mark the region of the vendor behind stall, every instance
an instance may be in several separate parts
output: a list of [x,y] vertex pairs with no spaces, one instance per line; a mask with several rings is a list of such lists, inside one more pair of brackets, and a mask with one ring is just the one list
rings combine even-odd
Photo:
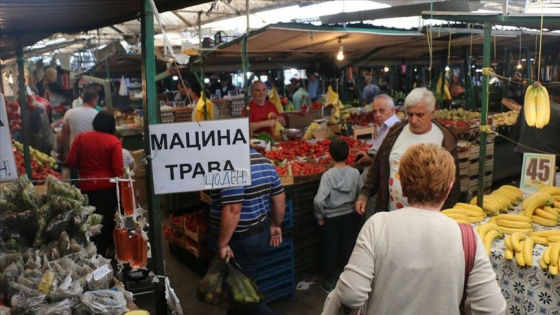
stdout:
[[190,84],[191,86],[189,90],[190,98],[195,102],[196,106],[194,111],[194,115],[193,120],[196,121],[213,120],[214,118],[215,106],[208,97],[204,97],[203,94],[202,89],[199,83],[194,79]]
[[277,121],[284,126],[286,125],[285,118],[279,113],[274,104],[266,99],[267,93],[266,85],[261,81],[254,81],[250,87],[251,100],[249,103],[249,115],[247,115],[245,107],[242,112],[243,117],[249,117],[251,132],[256,133],[264,132],[267,133],[272,134],[272,128]]

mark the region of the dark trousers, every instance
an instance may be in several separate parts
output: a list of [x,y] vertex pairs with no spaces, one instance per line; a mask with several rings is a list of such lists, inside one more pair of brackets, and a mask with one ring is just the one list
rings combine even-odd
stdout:
[[325,224],[323,227],[323,275],[325,280],[332,283],[335,281],[336,275],[337,263],[342,267],[346,265],[354,248],[357,236],[361,227],[361,216],[352,211],[352,213],[325,219]]
[[[240,266],[243,273],[250,277],[254,280],[257,269],[259,256],[269,247],[270,235],[270,228],[268,224],[262,229],[262,232],[245,238],[241,236],[234,236],[230,242],[229,245],[234,254],[233,260]],[[242,309],[228,309],[227,315],[273,315],[276,313],[263,303]]]
[[89,199],[89,205],[93,206],[97,209],[95,213],[103,215],[102,224],[103,226],[100,234],[90,239],[95,243],[97,249],[97,253],[104,256],[109,259],[113,257],[106,257],[107,253],[107,249],[114,248],[113,231],[116,224],[114,220],[114,216],[116,212],[117,204],[116,188],[106,188],[102,189],[85,192]]

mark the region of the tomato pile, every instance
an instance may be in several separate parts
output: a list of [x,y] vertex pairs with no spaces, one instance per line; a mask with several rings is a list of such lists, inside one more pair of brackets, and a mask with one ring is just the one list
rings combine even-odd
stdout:
[[[329,166],[332,160],[328,152],[331,139],[317,140],[314,144],[303,140],[292,140],[279,143],[281,149],[266,152],[266,158],[274,161],[276,165],[276,169],[280,176],[289,176],[289,168],[291,167],[293,176],[303,176],[321,173],[325,171]],[[347,142],[351,151],[346,161],[347,164],[353,164],[356,158],[356,154],[360,151],[367,151],[370,145],[365,142],[349,137],[342,136],[338,138]],[[299,160],[306,157],[311,162],[310,164]]]
[[275,167],[280,177],[289,176],[289,169],[291,168],[292,172],[292,176],[306,176],[323,173],[327,169],[323,165],[317,164],[312,164],[304,162],[297,161],[293,161],[284,166],[284,167],[277,165]]
[[348,117],[347,122],[354,126],[367,126],[375,121],[373,111],[368,111],[370,112],[362,113],[353,113]]
[[12,132],[21,130],[21,118],[20,107],[18,103],[14,101],[15,102],[6,102],[6,107],[8,120],[9,120],[10,131]]
[[197,211],[199,212],[194,212],[179,216],[173,217],[170,220],[174,225],[183,228],[185,228],[196,233],[197,231],[201,234],[206,234],[207,230],[206,220],[203,211]]
[[316,100],[314,101],[313,101],[311,105],[312,107],[312,109],[322,109],[323,105]]
[[[36,185],[43,184],[49,174],[56,177],[60,179],[61,177],[60,173],[52,169],[50,163],[43,163],[36,161],[34,156],[30,154],[30,161],[32,172],[32,179]],[[18,175],[26,174],[24,157],[23,152],[15,149],[14,156]]]

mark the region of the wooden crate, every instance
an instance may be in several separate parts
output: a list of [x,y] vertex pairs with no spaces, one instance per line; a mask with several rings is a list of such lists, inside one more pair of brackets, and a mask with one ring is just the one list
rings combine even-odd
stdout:
[[185,236],[193,240],[198,243],[204,242],[207,238],[207,234],[205,233],[201,233],[200,227],[198,225],[196,231],[194,231],[184,226],[183,228],[183,232]]
[[357,139],[358,137],[363,136],[371,136],[372,139],[375,138],[376,131],[374,126],[370,126],[372,127],[367,127],[353,128],[353,137]]
[[172,235],[165,235],[165,237],[169,243],[179,247],[188,251],[193,254],[196,258],[200,258],[207,257],[209,253],[208,247],[207,247],[206,243],[198,243],[192,244],[185,236],[179,237],[175,235],[171,234]]

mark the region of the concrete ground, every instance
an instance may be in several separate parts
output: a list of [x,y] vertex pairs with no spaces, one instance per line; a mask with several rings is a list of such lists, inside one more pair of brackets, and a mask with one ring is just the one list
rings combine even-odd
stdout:
[[[196,315],[200,314],[207,315],[219,315],[226,314],[226,310],[218,306],[210,305],[199,302],[196,296],[196,291],[201,275],[181,261],[185,261],[185,257],[180,257],[171,251],[167,242],[164,238],[162,246],[166,272],[169,278],[171,285],[180,301],[183,310],[183,314],[189,314]],[[307,290],[296,290],[294,298],[283,298],[269,303],[269,306],[279,315],[316,315],[321,313],[323,304],[326,298],[326,293],[321,290],[317,284],[311,284]],[[156,314],[155,309],[155,303],[153,294],[139,294],[135,296],[135,303],[142,309],[149,311],[151,315]],[[188,261],[190,264],[194,261]]]

